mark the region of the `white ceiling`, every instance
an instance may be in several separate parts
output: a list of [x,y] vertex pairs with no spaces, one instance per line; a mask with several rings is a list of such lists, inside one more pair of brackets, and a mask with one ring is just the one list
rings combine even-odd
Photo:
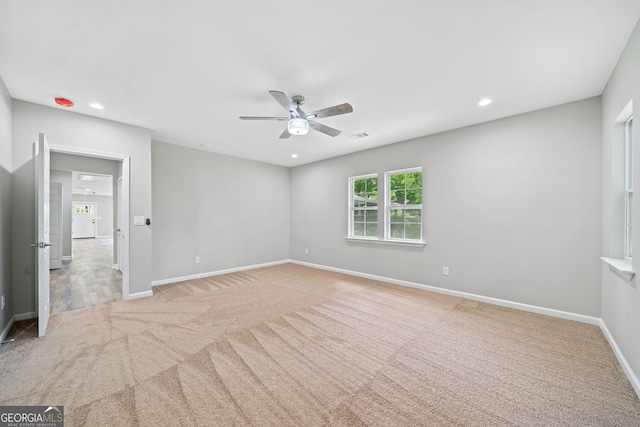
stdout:
[[[152,139],[287,166],[293,166],[585,98],[600,95],[640,15],[639,0],[406,0],[402,1],[328,0],[320,2],[247,0],[234,2],[146,0],[89,1],[85,0],[38,1],[2,0],[0,7],[0,74],[13,98],[58,108],[52,98],[65,96],[77,104],[71,111],[140,126],[152,130]],[[317,120],[343,131],[336,139],[316,132],[280,141],[285,122],[239,121],[239,115],[280,116],[286,113],[267,92],[278,89],[290,96],[300,93],[306,97],[305,111],[312,111],[349,101],[354,113]],[[480,108],[476,103],[485,96],[495,99],[491,105]],[[101,112],[88,106],[93,101],[106,106]],[[371,135],[360,140],[349,136],[364,131]]]
[[113,183],[112,176],[87,172],[72,171],[72,194],[96,195],[109,196],[113,196]]

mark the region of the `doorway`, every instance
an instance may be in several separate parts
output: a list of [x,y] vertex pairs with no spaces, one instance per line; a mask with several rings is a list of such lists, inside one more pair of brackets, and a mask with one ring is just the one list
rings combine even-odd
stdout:
[[[69,189],[67,229],[69,237],[63,260],[75,262],[76,270],[84,267],[83,277],[91,277],[84,273],[89,266],[96,263],[98,259],[79,261],[88,253],[93,253],[96,258],[101,258],[100,268],[94,268],[97,284],[83,284],[90,295],[94,286],[100,286],[105,291],[94,296],[89,295],[89,303],[110,301],[118,299],[129,300],[129,273],[125,267],[129,260],[129,225],[126,219],[129,218],[129,197],[130,157],[125,155],[111,154],[58,146],[51,146],[51,151],[54,158],[53,167],[68,171],[68,188],[77,187],[72,195]],[[85,221],[85,230],[78,229],[73,237],[80,236],[88,238],[74,239],[71,236],[73,212],[77,215],[85,214],[91,219]],[[115,289],[109,282],[117,280],[121,282],[119,289]],[[105,193],[98,189],[101,184],[105,190],[112,187],[112,191]],[[122,224],[116,225],[117,216],[123,217]],[[52,276],[64,272],[50,271]],[[82,222],[80,215],[76,219],[78,223]],[[96,191],[87,191],[89,187]],[[111,164],[110,169],[104,164]],[[107,175],[110,180],[104,180]],[[80,286],[77,282],[72,285]],[[72,201],[77,203],[73,206]]]

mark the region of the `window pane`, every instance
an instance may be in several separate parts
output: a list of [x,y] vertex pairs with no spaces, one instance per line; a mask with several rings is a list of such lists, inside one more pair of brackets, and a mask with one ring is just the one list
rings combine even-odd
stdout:
[[366,179],[366,191],[369,192],[377,192],[377,178],[368,178],[370,179]]
[[353,226],[353,230],[354,236],[364,236],[364,223],[354,223]]
[[390,212],[390,222],[400,222],[400,223],[404,221],[404,210],[402,209],[392,209]]
[[406,193],[404,190],[393,190],[395,191],[391,191],[390,198],[390,203],[393,205],[400,205],[404,204]]
[[408,222],[413,222],[413,223],[417,222],[421,222],[421,210],[419,209],[409,209],[405,210],[405,221]]
[[401,239],[404,238],[404,224],[390,224],[390,237],[393,238],[397,238]]
[[391,175],[390,178],[390,186],[391,190],[398,189],[404,189],[405,187],[405,175],[403,174],[399,174],[395,175]]
[[358,179],[360,180],[354,180],[353,183],[353,192],[357,194],[360,193],[364,193],[366,190],[366,180],[362,179]]
[[417,224],[413,223],[411,224],[407,224],[405,228],[406,235],[405,238],[410,239],[420,239],[421,237],[421,224]]
[[366,221],[367,222],[377,222],[377,210],[367,210],[365,215]]
[[365,217],[364,216],[364,211],[362,210],[354,210],[353,215],[353,221],[358,222],[363,222]]
[[371,237],[376,237],[378,233],[377,232],[377,223],[367,223],[366,226],[366,236]]
[[406,204],[414,204],[412,205],[422,204],[422,191],[418,189],[413,189],[415,190],[407,190],[406,195]]
[[421,189],[422,187],[422,172],[415,172],[407,174],[406,183],[406,188],[409,189]]

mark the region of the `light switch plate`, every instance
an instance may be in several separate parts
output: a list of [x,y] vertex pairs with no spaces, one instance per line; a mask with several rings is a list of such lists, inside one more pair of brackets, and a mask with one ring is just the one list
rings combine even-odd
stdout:
[[141,226],[145,225],[145,217],[143,216],[134,216],[134,225],[137,226]]

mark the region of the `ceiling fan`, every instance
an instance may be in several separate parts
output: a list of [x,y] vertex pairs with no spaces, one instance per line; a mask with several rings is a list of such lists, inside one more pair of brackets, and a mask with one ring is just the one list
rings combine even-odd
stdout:
[[352,106],[346,103],[307,113],[303,112],[300,107],[304,104],[305,98],[300,95],[296,95],[289,99],[283,92],[272,90],[269,92],[279,104],[285,108],[289,113],[289,117],[268,117],[240,116],[240,120],[268,120],[287,121],[287,127],[280,136],[280,139],[288,138],[292,135],[302,135],[307,134],[310,128],[335,138],[341,131],[319,123],[310,119],[329,117],[353,112]]

